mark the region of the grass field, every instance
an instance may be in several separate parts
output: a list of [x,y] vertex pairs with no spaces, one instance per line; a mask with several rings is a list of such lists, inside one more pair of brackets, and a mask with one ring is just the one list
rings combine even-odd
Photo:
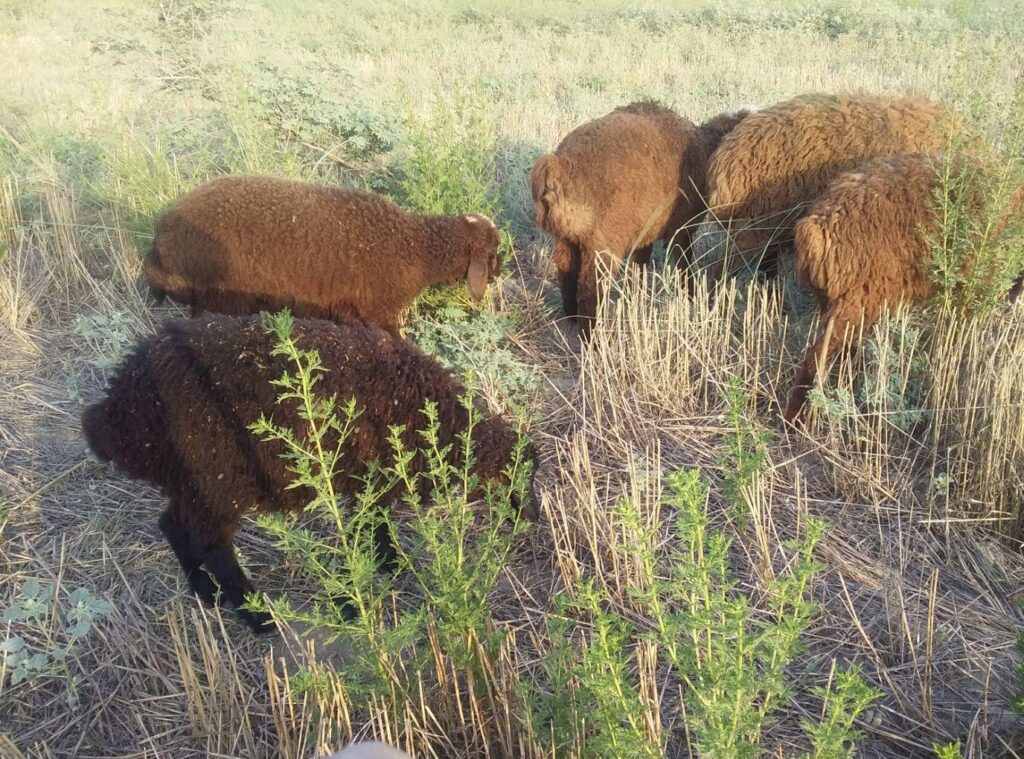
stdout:
[[[1024,581],[1019,542],[1024,516],[1024,325],[1019,304],[975,320],[901,311],[865,336],[866,348],[828,377],[805,432],[784,432],[778,410],[815,323],[811,299],[786,275],[779,284],[741,281],[720,299],[692,298],[669,265],[627,282],[586,349],[562,322],[547,239],[533,231],[528,168],[574,126],[631,100],[656,97],[696,121],[741,104],[768,104],[808,91],[918,92],[950,102],[983,104],[994,140],[1024,59],[1024,7],[1010,2],[643,3],[579,2],[153,0],[149,2],[0,0],[0,587],[0,757],[314,757],[355,737],[373,736],[435,757],[1012,757],[1024,755],[1020,638]],[[460,539],[478,547],[489,534],[505,552],[482,597],[482,618],[455,636],[432,601],[417,637],[368,696],[352,683],[356,639],[298,622],[278,637],[254,639],[230,614],[204,608],[190,595],[157,528],[162,497],[89,457],[78,421],[131,341],[182,310],[153,305],[140,275],[155,217],[172,199],[209,177],[231,172],[257,172],[372,188],[421,211],[489,211],[507,232],[505,271],[478,315],[449,293],[426,298],[406,333],[457,369],[473,369],[490,404],[524,418],[543,455],[537,480],[546,520],[514,536],[477,526]],[[302,608],[316,590],[302,564],[260,527],[246,526],[236,542],[258,588]],[[394,615],[434,596],[415,585],[394,592]]]

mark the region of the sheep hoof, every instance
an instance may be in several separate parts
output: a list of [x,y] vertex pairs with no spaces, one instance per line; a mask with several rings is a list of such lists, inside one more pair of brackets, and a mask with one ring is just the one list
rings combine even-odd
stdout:
[[347,622],[355,620],[358,616],[358,612],[349,596],[345,595],[331,596],[330,603],[341,616],[343,620]]
[[278,632],[276,624],[269,613],[239,609],[238,613],[242,621],[250,628],[253,633],[258,635],[271,634],[275,634]]

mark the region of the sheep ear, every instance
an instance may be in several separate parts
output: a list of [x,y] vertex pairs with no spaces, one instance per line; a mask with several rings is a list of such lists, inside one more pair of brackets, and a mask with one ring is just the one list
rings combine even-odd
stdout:
[[470,262],[466,279],[469,292],[474,301],[479,302],[485,295],[488,282],[488,262],[477,256],[473,256]]

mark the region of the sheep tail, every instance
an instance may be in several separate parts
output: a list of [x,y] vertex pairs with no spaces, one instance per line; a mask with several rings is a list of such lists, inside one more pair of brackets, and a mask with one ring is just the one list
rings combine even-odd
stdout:
[[106,422],[104,404],[100,402],[87,407],[82,415],[81,425],[84,436],[90,449],[97,458],[107,463],[113,459],[113,453],[106,444],[110,441],[111,436],[109,427]]
[[552,231],[548,228],[552,211],[562,197],[564,181],[564,169],[558,156],[551,154],[541,156],[535,163],[531,175],[531,188],[536,210],[535,227]]

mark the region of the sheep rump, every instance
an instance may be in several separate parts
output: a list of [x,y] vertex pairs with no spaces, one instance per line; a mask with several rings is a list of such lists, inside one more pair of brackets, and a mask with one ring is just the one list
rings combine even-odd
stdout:
[[[929,241],[938,230],[932,203],[945,157],[935,154],[912,154],[875,159],[854,171],[841,174],[795,226],[795,268],[798,278],[815,292],[820,304],[822,328],[797,371],[784,415],[788,422],[798,418],[814,383],[819,363],[825,367],[830,357],[852,340],[855,330],[872,326],[886,309],[904,300],[913,304],[925,300],[936,291],[932,276],[932,249]],[[1024,186],[1016,191],[991,234],[1000,235],[1016,215],[1024,198]],[[953,172],[963,171],[969,158],[953,158]],[[970,200],[970,207],[981,208],[984,197]]]
[[473,298],[482,299],[488,282],[498,273],[499,232],[489,218],[474,214],[456,217],[416,215],[405,211],[388,199],[372,193],[261,176],[230,176],[213,179],[181,197],[156,221],[154,245],[144,261],[145,272],[157,301],[166,296],[191,307],[193,315],[208,311],[240,315],[288,307],[296,316],[323,318],[380,327],[398,337],[401,314],[426,286],[466,280]]
[[882,97],[859,94],[833,96],[816,94],[800,96],[754,113],[729,133],[710,160],[707,173],[708,213],[700,226],[693,256],[714,282],[761,257],[764,268],[774,268],[780,249],[792,236],[792,225],[807,205],[822,193],[836,176],[876,157],[940,149],[955,123],[952,112],[922,97]]
[[[194,592],[207,602],[213,602],[217,588],[199,566],[204,565],[217,581],[225,600],[238,607],[253,589],[234,556],[232,538],[247,511],[299,512],[312,500],[308,488],[290,488],[283,443],[259,441],[247,428],[264,412],[278,423],[297,432],[306,428],[294,400],[276,404],[277,388],[270,383],[293,368],[286,356],[270,355],[276,341],[257,317],[210,316],[169,322],[133,348],[117,371],[103,399],[83,412],[83,432],[90,447],[100,459],[112,462],[131,477],[159,486],[170,501],[159,523]],[[360,492],[369,462],[394,463],[389,433],[391,425],[406,424],[401,440],[412,451],[421,445],[418,432],[428,425],[422,408],[427,400],[438,404],[440,446],[448,445],[468,426],[469,414],[462,400],[466,390],[434,359],[384,331],[317,320],[295,320],[293,336],[300,346],[317,350],[326,369],[316,391],[326,397],[336,395],[341,405],[354,397],[361,412],[344,447],[334,488],[340,496]],[[520,438],[504,418],[490,414],[478,403],[482,416],[472,431],[475,471],[482,483],[502,479]],[[243,619],[257,631],[268,627],[266,616],[242,612]],[[413,472],[425,469],[424,457],[418,453],[410,465]],[[463,449],[455,444],[449,458],[457,465]],[[337,445],[336,435],[324,445]]]
[[722,138],[750,112],[746,108],[717,116],[700,127],[657,103],[639,102],[618,108],[571,131],[552,153],[538,158],[531,173],[531,187],[535,208],[535,226],[555,236],[554,258],[565,315],[579,320],[585,333],[602,299],[597,280],[598,254],[613,277],[627,257],[640,264],[649,262],[652,244],[659,239],[671,240],[673,250],[687,251],[691,242],[688,226],[703,212],[704,180],[708,160]]

